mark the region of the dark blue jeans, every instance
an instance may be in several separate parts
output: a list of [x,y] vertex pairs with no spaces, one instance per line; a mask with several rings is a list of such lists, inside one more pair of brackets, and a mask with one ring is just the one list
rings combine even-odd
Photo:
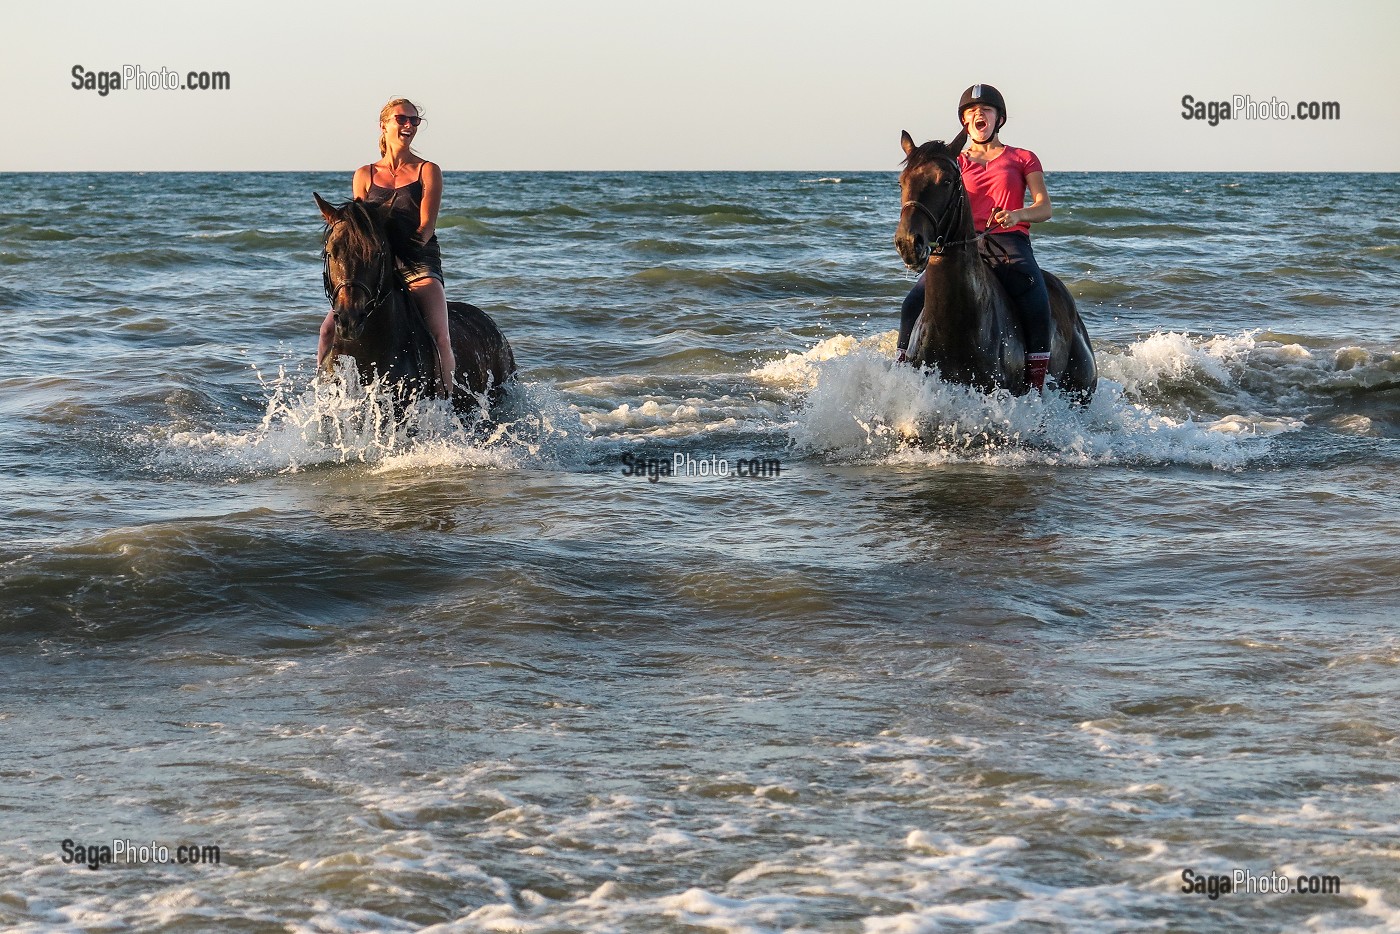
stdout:
[[[990,234],[979,242],[980,253],[1007,292],[1020,315],[1026,353],[1049,353],[1051,338],[1051,309],[1046,285],[1033,253],[1028,235],[1020,232]],[[920,275],[919,280],[903,301],[898,342],[898,348],[906,349],[915,323],[925,304],[924,276]]]

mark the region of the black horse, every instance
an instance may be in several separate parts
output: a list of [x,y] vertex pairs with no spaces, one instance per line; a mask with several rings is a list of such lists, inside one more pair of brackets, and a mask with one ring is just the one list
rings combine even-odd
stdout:
[[[1012,300],[980,255],[981,237],[974,235],[973,219],[956,158],[967,140],[965,131],[947,144],[934,140],[917,147],[906,131],[900,139],[907,159],[900,180],[903,205],[894,244],[909,268],[924,270],[925,306],[915,325],[908,348],[911,365],[936,367],[942,378],[986,391],[1002,387],[1018,395],[1028,392],[1021,324]],[[1070,293],[1058,278],[1042,270],[1052,309],[1052,335],[1049,374],[1059,389],[1087,405],[1097,385],[1097,370],[1089,336]]]
[[[326,222],[323,254],[325,290],[333,309],[335,328],[333,344],[324,364],[329,367],[337,356],[352,356],[365,383],[383,377],[393,386],[396,404],[401,407],[415,396],[431,397],[439,385],[436,345],[394,264],[396,257],[411,265],[419,260],[422,248],[415,231],[404,229],[385,208],[356,199],[334,207],[314,192],[313,196]],[[492,319],[474,305],[448,301],[449,329],[456,361],[454,406],[463,413],[471,410],[482,396],[495,403],[516,371],[512,348]]]

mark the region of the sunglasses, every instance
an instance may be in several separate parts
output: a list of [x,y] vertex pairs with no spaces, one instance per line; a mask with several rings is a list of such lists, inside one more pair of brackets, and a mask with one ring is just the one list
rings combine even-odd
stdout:
[[415,116],[396,114],[394,118],[400,127],[409,126],[417,127],[423,119],[419,116]]

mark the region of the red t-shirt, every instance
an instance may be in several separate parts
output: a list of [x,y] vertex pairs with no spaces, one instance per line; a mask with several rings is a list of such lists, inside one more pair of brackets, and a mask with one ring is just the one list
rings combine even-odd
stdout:
[[[966,153],[960,153],[958,160],[973,216],[975,230],[980,233],[985,229],[991,216],[996,209],[1017,210],[1025,206],[1026,176],[1035,172],[1043,172],[1041,162],[1032,151],[1006,146],[1000,155],[984,166],[968,157]],[[1029,233],[1029,223],[1024,221],[1007,228],[994,228],[994,233],[1017,231]]]

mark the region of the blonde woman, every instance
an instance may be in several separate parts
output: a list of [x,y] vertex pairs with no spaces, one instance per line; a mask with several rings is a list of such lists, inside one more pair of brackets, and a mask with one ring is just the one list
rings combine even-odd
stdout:
[[[398,267],[435,343],[438,354],[441,393],[445,399],[451,397],[455,360],[450,340],[441,259],[435,227],[441,205],[442,177],[439,166],[420,157],[410,148],[422,119],[418,106],[405,98],[395,98],[386,103],[380,113],[379,161],[356,169],[352,182],[353,196],[372,204],[383,204],[406,224],[415,227],[426,254],[421,264],[407,265],[400,263]],[[325,364],[334,337],[334,317],[329,312],[320,329],[318,363]]]

